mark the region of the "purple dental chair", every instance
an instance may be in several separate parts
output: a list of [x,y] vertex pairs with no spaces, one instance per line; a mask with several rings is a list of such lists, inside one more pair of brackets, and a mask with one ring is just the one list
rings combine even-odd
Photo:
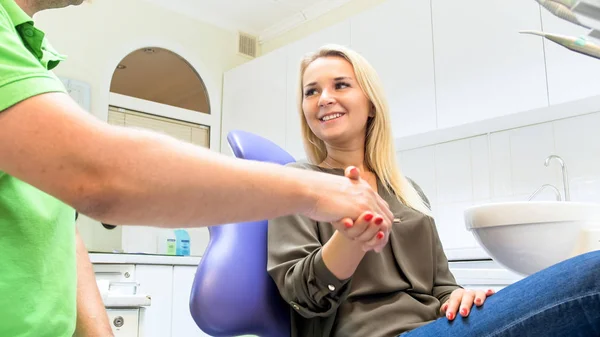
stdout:
[[[258,221],[209,227],[210,242],[198,266],[191,292],[190,305],[191,315],[201,330],[210,335],[217,337],[247,335],[256,335],[260,337],[290,337],[289,307],[280,296],[274,283],[266,271],[267,261],[267,220]],[[235,130],[228,134],[227,140],[237,158],[276,163],[283,165],[295,161],[291,155],[272,142],[249,132]]]

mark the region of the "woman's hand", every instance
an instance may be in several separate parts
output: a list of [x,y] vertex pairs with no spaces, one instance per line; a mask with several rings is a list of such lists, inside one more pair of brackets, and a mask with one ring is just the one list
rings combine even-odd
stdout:
[[451,295],[448,301],[443,304],[440,309],[440,313],[446,316],[448,320],[454,320],[459,312],[462,317],[466,317],[470,314],[473,303],[474,304],[479,307],[484,303],[487,297],[491,296],[495,293],[492,289],[488,289],[486,292],[479,290],[476,291],[472,290],[456,289]]
[[[361,244],[363,251],[373,250],[379,253],[388,241],[391,228],[393,215],[389,210],[389,206],[383,199],[379,198],[380,208],[384,210],[383,215],[368,211],[364,212],[355,220],[349,218],[345,218],[339,221],[333,223],[334,227],[347,238],[351,240],[356,241]],[[361,181],[360,172],[356,167],[348,167],[345,171],[345,176],[352,180]]]
[[375,215],[370,211],[365,212],[354,222],[348,219],[344,220],[345,230],[340,231],[345,237],[361,245],[363,251],[375,250],[376,252],[380,252],[387,243],[389,238],[390,226],[384,222],[382,217]]

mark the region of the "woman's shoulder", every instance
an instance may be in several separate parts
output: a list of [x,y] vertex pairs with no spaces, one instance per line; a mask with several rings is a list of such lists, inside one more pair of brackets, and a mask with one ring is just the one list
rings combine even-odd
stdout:
[[290,167],[304,169],[311,170],[315,170],[317,169],[316,166],[311,164],[307,162],[292,162],[287,164],[284,166]]
[[335,171],[335,170],[324,168],[321,167],[310,163],[305,161],[300,161],[302,162],[295,162],[289,163],[284,166],[289,167],[290,167],[308,170],[315,171],[330,173],[336,172]]

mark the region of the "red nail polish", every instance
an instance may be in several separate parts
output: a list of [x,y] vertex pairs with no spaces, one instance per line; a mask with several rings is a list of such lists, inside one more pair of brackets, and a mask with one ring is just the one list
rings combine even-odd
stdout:
[[364,216],[365,221],[371,221],[373,218],[374,217],[372,213],[371,215],[370,213]]
[[475,300],[475,304],[480,305],[482,302],[482,300],[478,298],[478,299]]
[[383,223],[383,218],[377,217],[379,218],[375,219],[375,221],[374,221],[376,225],[381,225],[382,221]]
[[378,232],[376,236],[377,238],[378,239],[382,239],[384,237],[384,233],[380,231],[381,232]]
[[358,169],[354,167],[354,169],[353,167],[350,171],[352,175],[357,175],[358,173]]
[[462,308],[464,309],[461,309],[461,315],[466,316],[468,314],[468,310],[466,308]]
[[449,320],[453,320],[454,318],[454,314],[452,313],[447,313],[447,317]]
[[345,221],[344,224],[346,228],[351,228],[353,226],[352,222],[348,221]]
[[442,306],[442,311],[446,312],[445,311],[447,310],[448,306],[448,305],[446,304]]

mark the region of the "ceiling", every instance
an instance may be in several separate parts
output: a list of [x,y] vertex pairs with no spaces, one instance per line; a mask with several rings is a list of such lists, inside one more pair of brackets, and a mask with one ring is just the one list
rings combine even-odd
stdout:
[[258,36],[261,42],[275,37],[307,21],[315,18],[350,1],[351,0],[146,0],[162,7],[207,23],[231,30],[238,30]]

